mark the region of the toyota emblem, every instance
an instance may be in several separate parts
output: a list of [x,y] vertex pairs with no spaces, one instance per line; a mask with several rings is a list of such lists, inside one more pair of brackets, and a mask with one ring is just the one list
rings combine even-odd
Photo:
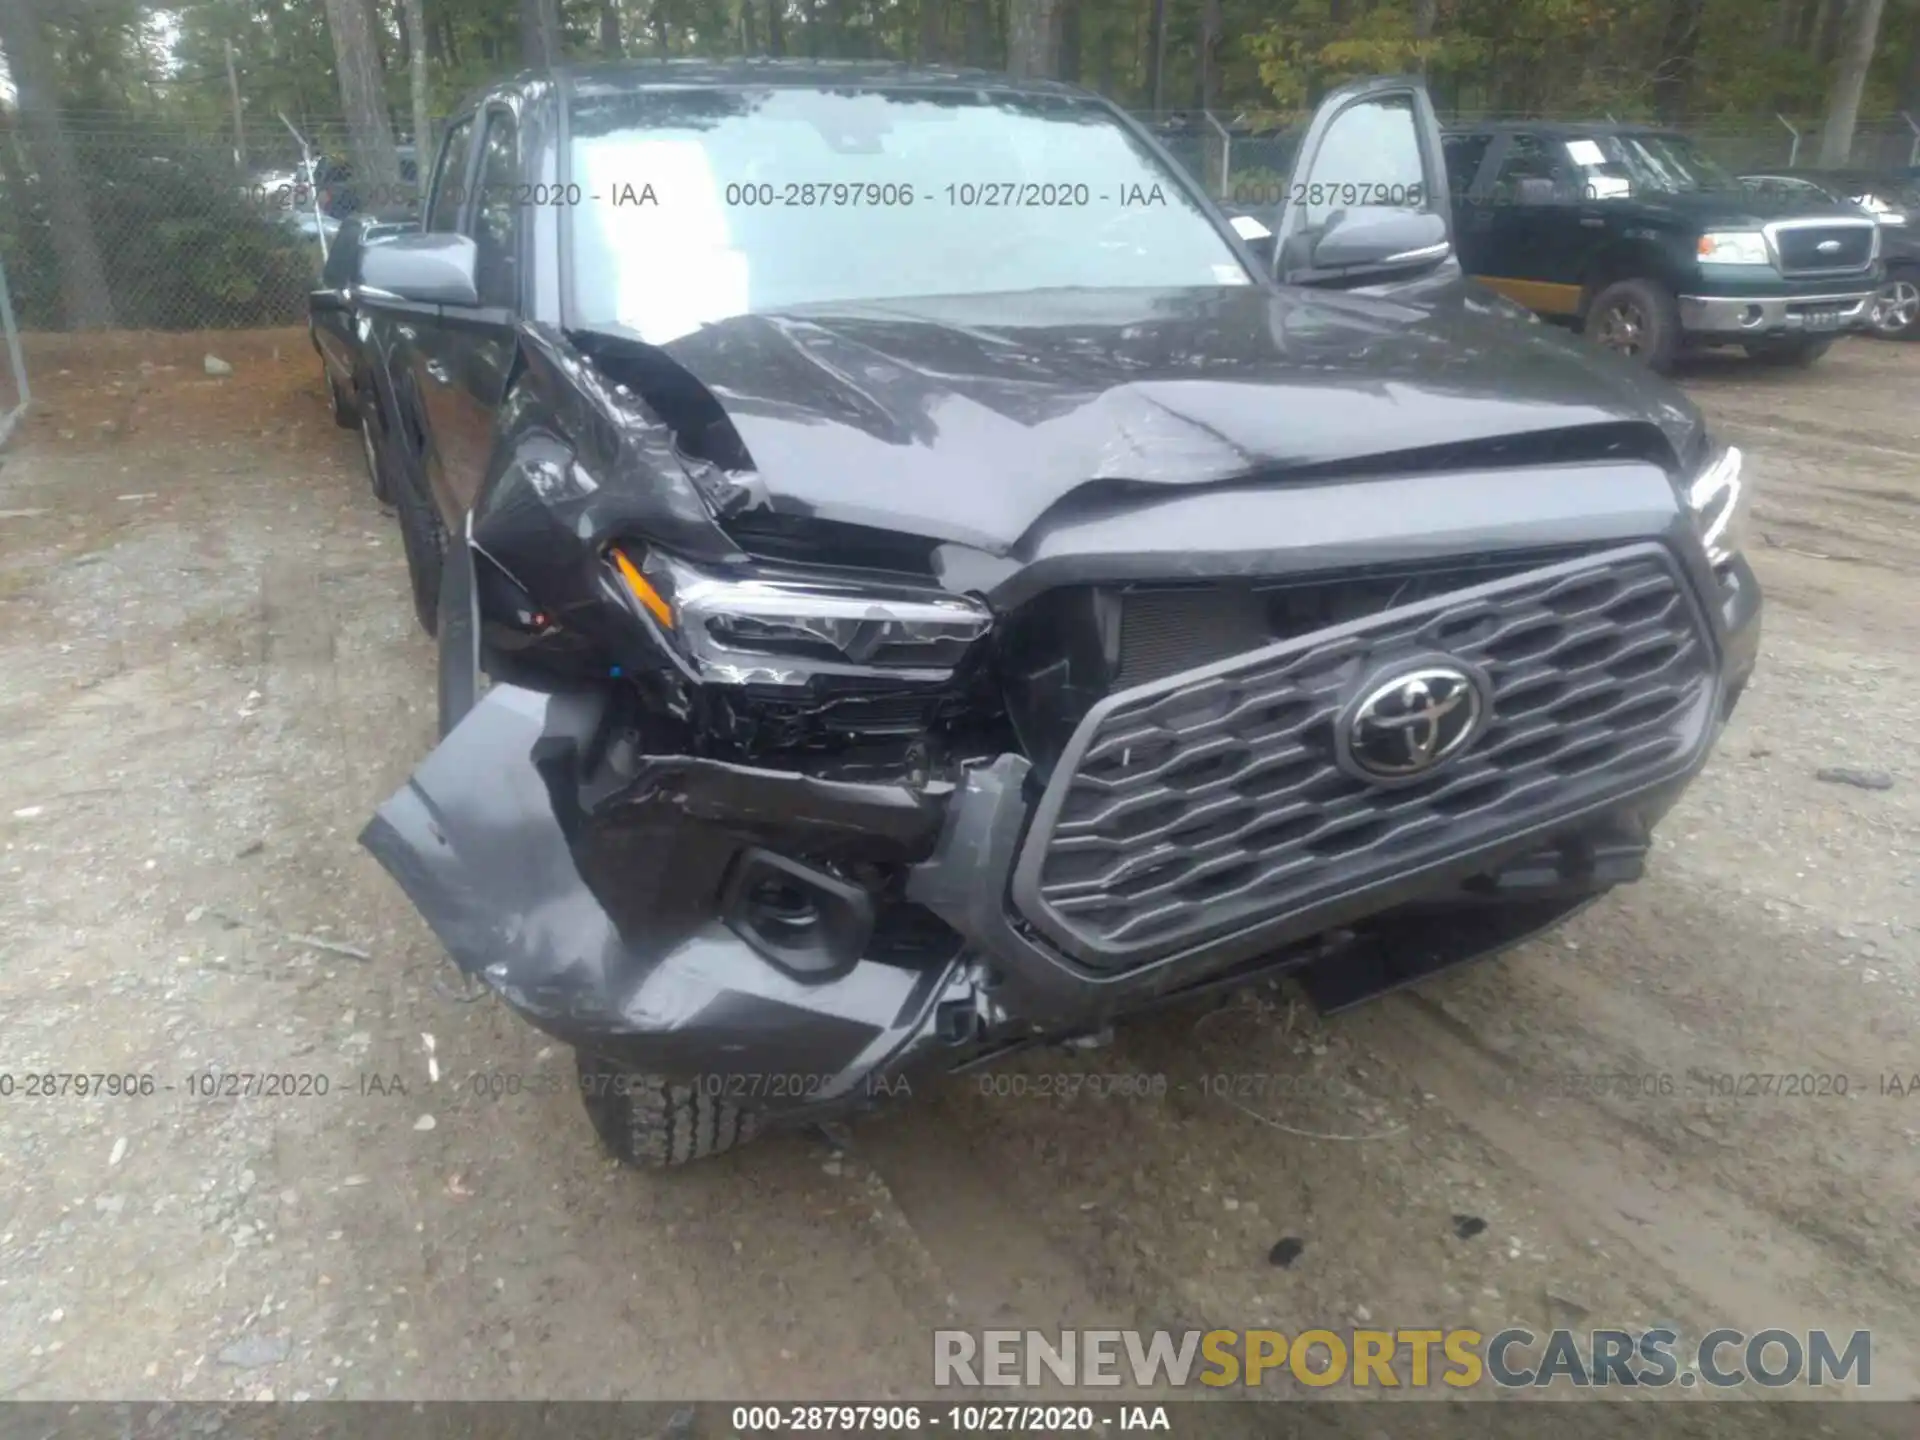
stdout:
[[1337,746],[1340,761],[1347,770],[1377,784],[1420,780],[1470,745],[1483,731],[1491,716],[1489,689],[1480,672],[1461,663],[1436,657],[1376,674],[1360,691],[1338,721]]

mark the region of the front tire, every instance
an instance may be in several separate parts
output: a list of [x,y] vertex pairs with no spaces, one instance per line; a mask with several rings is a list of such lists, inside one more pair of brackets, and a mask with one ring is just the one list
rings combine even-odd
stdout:
[[1920,271],[1902,271],[1889,276],[1872,298],[1869,319],[1870,330],[1876,337],[1887,340],[1910,339],[1920,334]]
[[354,406],[345,399],[339,385],[323,362],[323,380],[328,392],[331,418],[339,428],[352,429],[363,423]]
[[575,1052],[582,1100],[590,1121],[606,1149],[623,1164],[646,1169],[672,1168],[723,1153],[754,1138],[758,1128],[756,1115],[700,1088],[620,1066],[582,1051]]
[[1597,344],[1662,374],[1670,371],[1679,345],[1681,330],[1676,302],[1664,286],[1650,279],[1634,278],[1611,283],[1596,294],[1583,319],[1582,332]]
[[1771,341],[1750,343],[1744,347],[1749,357],[1761,363],[1802,368],[1811,366],[1831,349],[1834,343],[1834,336],[1817,337],[1793,336]]
[[377,503],[389,506],[393,504],[393,488],[385,466],[381,458],[381,448],[374,432],[375,420],[364,406],[359,413],[358,425],[363,459],[371,492]]

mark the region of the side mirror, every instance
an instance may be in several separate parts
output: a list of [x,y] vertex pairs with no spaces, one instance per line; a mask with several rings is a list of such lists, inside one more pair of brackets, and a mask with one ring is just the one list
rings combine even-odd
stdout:
[[1307,274],[1287,277],[1294,281],[1357,277],[1425,268],[1444,260],[1450,252],[1445,218],[1432,212],[1393,207],[1357,206],[1334,214],[1312,242]]
[[476,268],[477,252],[473,239],[457,234],[436,232],[396,236],[364,250],[360,262],[360,282],[366,288],[418,303],[469,306],[477,305]]

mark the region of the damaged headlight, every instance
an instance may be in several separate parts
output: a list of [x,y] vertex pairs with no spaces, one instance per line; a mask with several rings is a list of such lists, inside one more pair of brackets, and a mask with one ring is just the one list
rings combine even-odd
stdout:
[[1710,561],[1717,568],[1730,560],[1739,552],[1744,493],[1742,473],[1742,453],[1737,447],[1727,446],[1691,482],[1687,498],[1697,529]]
[[992,613],[971,598],[894,585],[712,575],[657,551],[635,552],[618,547],[609,553],[627,588],[669,648],[700,680],[725,684],[804,685],[817,674],[884,676],[907,681],[940,681],[949,677],[973,644],[992,628]]

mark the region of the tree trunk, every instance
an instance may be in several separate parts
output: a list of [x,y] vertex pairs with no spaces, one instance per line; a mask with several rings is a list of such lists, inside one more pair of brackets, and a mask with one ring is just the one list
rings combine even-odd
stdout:
[[752,56],[759,54],[758,28],[753,0],[738,0],[738,22],[743,55]]
[[1837,55],[1845,29],[1845,23],[1851,6],[1848,0],[1823,0],[1820,16],[1815,58],[1822,67],[1831,64]]
[[784,57],[786,53],[786,35],[784,21],[784,12],[785,0],[767,0],[766,17],[769,55],[776,58]]
[[1652,90],[1656,114],[1664,121],[1675,124],[1685,118],[1691,97],[1704,0],[1669,0],[1659,62],[1653,75]]
[[1152,0],[1147,75],[1152,108],[1157,115],[1164,109],[1164,80],[1167,34],[1167,0]]
[[356,190],[364,196],[391,196],[397,193],[398,171],[394,142],[367,22],[367,9],[361,0],[325,0],[328,27],[332,35],[342,106],[347,123]]
[[[1419,42],[1427,42],[1433,38],[1437,25],[1437,0],[1414,0],[1413,15],[1414,38]],[[1426,73],[1428,64],[1424,50],[1417,59],[1416,68],[1422,74]]]
[[365,0],[365,6],[368,28],[378,71],[383,77],[386,73],[387,67],[385,52],[385,28],[380,9],[379,0]]
[[544,69],[558,63],[562,58],[556,0],[520,0],[519,14],[522,64],[529,68]]
[[923,65],[937,65],[945,59],[946,0],[920,0],[917,62]]
[[31,0],[0,0],[0,42],[14,86],[18,121],[31,161],[43,185],[48,213],[54,230],[65,322],[70,329],[103,328],[113,325],[111,296],[86,201],[85,188],[73,146],[59,114],[52,86],[53,62]]
[[1774,50],[1788,48],[1793,31],[1796,9],[1796,0],[1776,0],[1769,30],[1769,44]]
[[1842,168],[1848,162],[1862,94],[1877,40],[1884,0],[1854,0],[1850,8],[1851,25],[1835,81],[1821,138],[1819,164],[1823,168]]
[[1055,49],[1057,78],[1076,84],[1080,83],[1083,66],[1083,26],[1080,0],[1060,0],[1056,13],[1057,20]]
[[603,55],[612,58],[620,58],[624,54],[621,36],[620,16],[618,0],[600,0],[599,23],[599,47]]
[[418,192],[424,207],[434,161],[433,141],[429,111],[429,91],[428,32],[425,20],[423,0],[402,0],[403,29],[414,61],[409,67],[412,119],[417,172]]
[[1831,0],[1805,0],[1797,15],[1793,38],[1794,47],[1805,52],[1810,50],[1821,27],[1823,17]]
[[1211,112],[1218,105],[1219,77],[1218,54],[1222,36],[1222,16],[1220,0],[1201,0],[1199,20],[1197,67],[1198,102],[1202,112]]
[[4,188],[9,204],[16,207],[24,203],[27,192],[27,182],[21,154],[18,148],[11,112],[0,110],[0,183]]
[[1912,38],[1909,42],[1908,56],[1899,92],[1898,106],[1901,111],[1920,120],[1920,83],[1920,16],[1916,16]]
[[988,0],[965,0],[964,23],[965,64],[974,67],[987,67],[990,63],[991,33],[992,19]]
[[1052,51],[1054,12],[1057,0],[1010,0],[1008,20],[1008,48],[1007,69],[1010,74],[1025,78],[1048,77],[1052,73],[1054,57]]

